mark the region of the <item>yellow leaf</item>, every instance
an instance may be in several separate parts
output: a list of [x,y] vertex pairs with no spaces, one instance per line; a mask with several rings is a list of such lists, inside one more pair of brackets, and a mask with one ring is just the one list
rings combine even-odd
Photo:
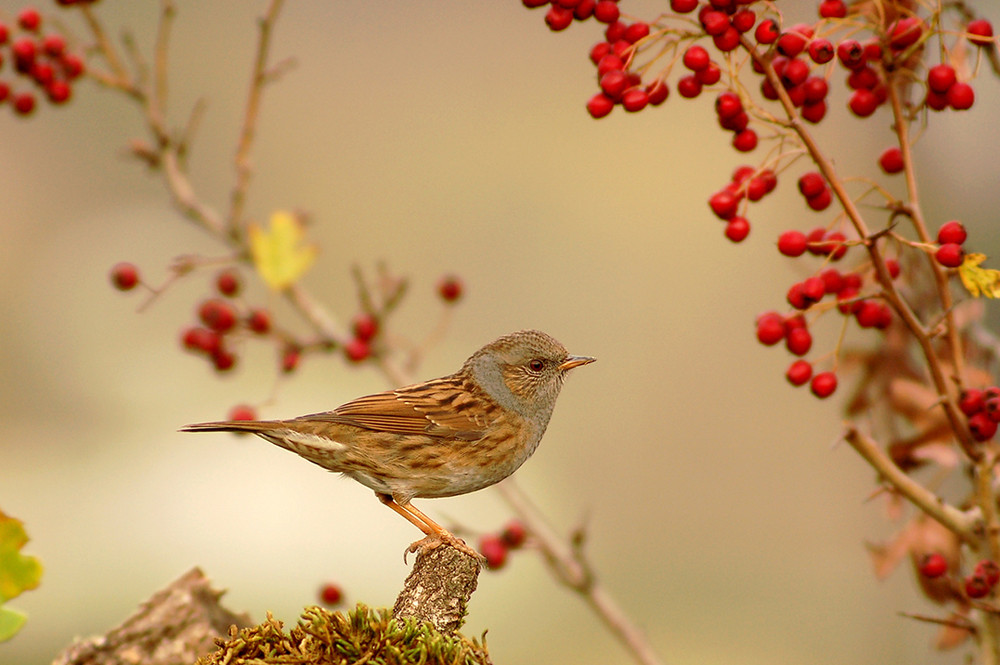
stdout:
[[305,243],[305,230],[299,218],[290,212],[276,211],[271,216],[266,230],[255,224],[248,226],[251,252],[256,268],[262,279],[274,290],[281,290],[287,288],[297,281],[312,265],[317,255],[317,246]]
[[988,298],[1000,298],[1000,270],[980,268],[980,264],[986,260],[986,255],[979,253],[971,253],[966,255],[962,264],[958,269],[961,280],[963,284],[973,297],[978,297],[982,295]]

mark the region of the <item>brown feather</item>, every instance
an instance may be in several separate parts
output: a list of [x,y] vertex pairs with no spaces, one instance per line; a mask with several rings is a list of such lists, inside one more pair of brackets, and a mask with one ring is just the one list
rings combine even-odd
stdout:
[[293,420],[302,421],[319,421],[349,425],[365,429],[400,434],[425,434],[444,438],[473,441],[484,437],[490,424],[497,418],[496,405],[477,396],[474,409],[469,405],[456,403],[468,390],[457,377],[451,376],[421,384],[361,397],[346,403],[332,411],[302,416]]

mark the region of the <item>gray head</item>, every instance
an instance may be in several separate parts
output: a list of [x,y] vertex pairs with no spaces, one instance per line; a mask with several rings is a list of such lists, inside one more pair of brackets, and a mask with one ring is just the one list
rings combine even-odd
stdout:
[[477,381],[496,401],[540,426],[539,437],[547,424],[566,375],[572,368],[593,362],[595,358],[570,355],[562,344],[547,334],[536,330],[524,330],[505,335],[482,348],[466,361],[464,369],[470,372]]

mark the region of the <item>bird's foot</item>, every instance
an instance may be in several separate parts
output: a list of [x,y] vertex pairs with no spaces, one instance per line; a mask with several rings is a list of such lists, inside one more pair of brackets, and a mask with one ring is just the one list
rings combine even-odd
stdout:
[[473,558],[481,566],[485,565],[486,561],[485,557],[467,544],[461,539],[446,531],[439,534],[437,533],[431,534],[420,540],[416,541],[409,546],[404,553],[404,564],[408,553],[422,553],[436,548],[442,545],[449,546]]

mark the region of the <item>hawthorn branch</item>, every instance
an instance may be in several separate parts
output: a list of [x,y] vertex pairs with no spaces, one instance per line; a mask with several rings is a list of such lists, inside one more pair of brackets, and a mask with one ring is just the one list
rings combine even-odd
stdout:
[[876,470],[883,479],[919,509],[943,525],[975,549],[979,548],[978,531],[982,521],[979,512],[965,512],[949,504],[905,473],[894,463],[873,438],[862,432],[854,424],[849,424],[843,435],[844,440]]
[[[740,36],[743,47],[762,68],[767,79],[775,89],[786,116],[785,122],[795,133],[827,181],[857,233],[862,239],[873,265],[885,299],[893,308],[913,335],[924,357],[942,407],[959,444],[969,459],[977,462],[982,455],[975,445],[967,425],[957,405],[954,391],[949,389],[949,384],[937,353],[934,348],[933,337],[898,290],[890,274],[884,257],[876,242],[872,241],[872,235],[858,207],[847,191],[832,162],[821,149],[803,122],[769,59],[762,57],[746,36]],[[893,82],[889,80],[889,88],[893,89]]]

